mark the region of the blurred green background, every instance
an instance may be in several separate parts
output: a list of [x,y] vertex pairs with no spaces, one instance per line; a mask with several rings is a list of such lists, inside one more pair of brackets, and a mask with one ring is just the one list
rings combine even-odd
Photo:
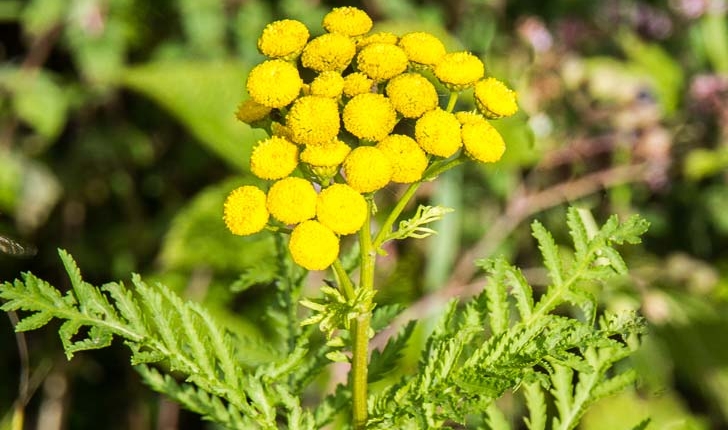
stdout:
[[[450,50],[468,49],[484,59],[488,74],[504,80],[518,91],[521,111],[515,118],[496,122],[509,145],[504,160],[492,166],[468,166],[424,187],[417,198],[457,209],[437,226],[441,234],[425,241],[401,243],[380,265],[380,302],[412,304],[410,314],[430,317],[449,296],[470,294],[484,284],[472,261],[503,253],[523,267],[533,284],[543,288],[545,281],[527,225],[537,216],[564,241],[568,240],[563,219],[567,203],[589,208],[600,221],[610,214],[641,214],[653,224],[642,246],[626,250],[632,277],[606,286],[603,296],[604,309],[639,309],[650,323],[650,334],[634,362],[643,378],[636,391],[604,400],[587,415],[583,429],[625,429],[651,414],[654,429],[728,429],[728,6],[725,0],[556,0],[552,1],[500,0],[323,2],[311,0],[0,0],[0,234],[38,248],[37,255],[20,258],[0,253],[0,281],[11,280],[28,270],[62,288],[67,283],[55,249],[68,249],[90,283],[129,279],[132,272],[166,283],[188,298],[205,301],[231,328],[249,336],[275,336],[261,309],[270,299],[274,241],[264,234],[242,239],[226,233],[220,217],[225,193],[243,183],[252,183],[246,167],[251,145],[263,135],[234,120],[235,107],[244,97],[246,71],[262,59],[255,42],[266,22],[283,18],[298,19],[319,35],[321,18],[332,6],[356,5],[374,17],[376,29],[398,33],[424,29],[444,38]],[[9,317],[0,317],[0,428],[6,427],[24,367],[29,371],[26,429],[97,429],[206,428],[194,415],[181,411],[141,386],[122,345],[66,360],[53,328],[25,335],[29,357],[20,354]],[[389,186],[380,205],[394,199],[401,189]],[[459,108],[470,108],[467,96]]]

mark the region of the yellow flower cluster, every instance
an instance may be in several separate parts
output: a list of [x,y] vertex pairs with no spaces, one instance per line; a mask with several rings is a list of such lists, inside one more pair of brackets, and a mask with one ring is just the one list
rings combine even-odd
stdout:
[[[228,228],[236,235],[255,234],[270,224],[290,228],[289,250],[294,261],[308,270],[325,270],[338,258],[340,236],[357,233],[369,217],[367,199],[372,199],[374,193],[391,183],[407,184],[422,181],[428,171],[438,171],[434,165],[462,156],[485,164],[499,160],[505,150],[505,142],[489,120],[509,116],[517,112],[516,93],[499,80],[485,75],[485,67],[480,57],[468,52],[448,52],[442,42],[429,32],[413,32],[399,36],[388,32],[369,33],[374,23],[365,12],[353,7],[338,7],[327,14],[321,23],[325,33],[312,39],[304,23],[289,19],[276,21],[266,26],[258,42],[258,50],[268,58],[253,68],[247,77],[246,86],[249,98],[239,106],[235,117],[252,127],[265,129],[270,137],[253,146],[249,169],[257,177],[271,182],[267,191],[247,185],[234,190],[224,204],[224,220]],[[469,112],[453,112],[455,95],[464,90],[472,90],[475,109]]]

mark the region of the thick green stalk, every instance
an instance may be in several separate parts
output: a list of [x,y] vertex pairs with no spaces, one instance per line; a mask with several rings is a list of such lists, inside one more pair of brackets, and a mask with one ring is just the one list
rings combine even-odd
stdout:
[[[368,344],[371,318],[370,303],[364,303],[363,307],[366,311],[358,315],[352,327],[353,342],[352,377],[353,416],[355,429],[365,429],[367,417]],[[376,253],[372,244],[371,227],[372,199],[367,198],[367,215],[363,226],[359,232],[359,237],[361,257],[360,264],[360,279],[359,288],[368,291],[373,290]]]

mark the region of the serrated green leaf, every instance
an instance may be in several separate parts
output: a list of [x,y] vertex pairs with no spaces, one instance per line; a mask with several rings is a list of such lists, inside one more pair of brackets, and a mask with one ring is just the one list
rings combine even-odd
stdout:
[[538,240],[539,248],[543,258],[544,264],[553,283],[558,286],[562,285],[564,281],[561,260],[559,256],[558,248],[552,236],[539,221],[534,221],[531,226],[533,236]]
[[382,379],[396,368],[406,346],[413,332],[416,325],[416,321],[410,321],[396,336],[390,339],[382,350],[373,350],[368,367],[368,383],[376,382]]
[[371,326],[374,331],[377,332],[383,329],[391,323],[405,308],[402,304],[390,304],[376,307],[373,311],[371,322]]
[[538,382],[530,382],[522,384],[525,401],[527,408],[529,411],[529,417],[524,417],[524,421],[529,430],[545,430],[547,422],[547,408],[546,399],[541,384]]
[[496,335],[502,333],[508,328],[510,321],[510,305],[506,289],[506,273],[509,267],[507,262],[502,258],[495,261],[489,285],[485,288],[485,293],[487,297],[488,319],[492,333]]
[[41,311],[31,315],[27,316],[18,322],[15,326],[15,332],[22,332],[36,329],[41,327],[45,325],[53,318],[53,313]]
[[583,220],[578,209],[570,207],[567,213],[567,224],[569,228],[569,233],[572,238],[575,250],[575,256],[576,260],[581,260],[585,258],[587,253],[588,243],[590,238]]

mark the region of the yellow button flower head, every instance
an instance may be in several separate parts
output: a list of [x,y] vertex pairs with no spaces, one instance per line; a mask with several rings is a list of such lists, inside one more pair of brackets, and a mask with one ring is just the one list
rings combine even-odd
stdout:
[[368,35],[357,40],[356,44],[358,49],[362,49],[366,46],[377,43],[396,45],[399,39],[398,36],[393,33],[387,32],[376,32]]
[[382,151],[387,158],[391,161],[392,167],[392,177],[390,181],[400,183],[411,183],[420,180],[424,171],[427,167],[428,161],[426,154],[420,147],[415,140],[405,135],[391,134],[378,143],[376,147]]
[[320,192],[318,196],[316,207],[316,215],[318,220],[325,226],[329,228],[337,234],[344,235],[356,233],[362,226],[366,219],[367,204],[363,196],[351,187],[345,184],[334,184]]
[[288,19],[272,22],[265,27],[257,44],[259,51],[264,55],[271,58],[281,58],[286,60],[290,60],[296,57],[301,51],[305,45],[309,37],[309,32],[305,25],[299,21]]
[[317,72],[332,71],[343,71],[350,63],[356,52],[355,42],[351,38],[339,33],[326,33],[310,41],[304,48],[301,58],[302,65]]
[[254,126],[258,125],[267,119],[272,109],[254,101],[255,100],[248,99],[240,104],[236,112],[236,118],[242,122]]
[[407,118],[417,118],[426,112],[435,108],[438,106],[438,96],[435,87],[424,77],[417,73],[405,73],[392,78],[388,83],[386,87],[386,93],[395,109]]
[[456,52],[446,54],[434,67],[434,74],[445,86],[454,91],[460,91],[474,84],[484,76],[484,66],[482,61],[477,57],[467,52]]
[[431,34],[424,32],[414,32],[403,35],[400,39],[398,44],[405,52],[410,61],[418,65],[427,66],[431,66],[439,62],[446,55],[446,49],[442,42],[436,37]]
[[382,81],[390,79],[406,70],[408,62],[407,56],[401,48],[395,45],[380,43],[376,43],[367,46],[362,49],[357,56],[357,69],[376,81]]
[[428,112],[418,119],[415,125],[415,138],[422,149],[431,154],[442,157],[448,157],[454,154],[461,146],[460,124],[453,114],[438,108]]
[[262,230],[268,222],[269,214],[266,208],[266,196],[264,192],[255,186],[242,186],[232,191],[228,196],[224,204],[224,214],[223,218],[227,228],[234,234],[243,236],[253,234]]
[[392,168],[390,160],[387,157],[380,149],[370,146],[361,146],[354,149],[347,157],[344,162],[343,167],[347,183],[355,190],[361,193],[367,193],[375,191],[382,188],[388,184],[392,176]]
[[307,145],[300,155],[300,160],[313,166],[322,167],[333,166],[337,166],[341,164],[349,153],[350,153],[351,149],[347,144],[338,139],[335,139],[330,142],[320,145]]
[[312,184],[308,181],[304,179],[296,177],[288,177],[274,183],[268,191],[267,202],[267,208],[271,215],[279,221],[285,224],[296,224],[313,218],[316,214],[316,208],[317,194]]
[[480,123],[486,121],[484,117],[478,113],[463,111],[454,113],[460,124],[476,123]]
[[343,91],[346,96],[353,97],[357,95],[371,92],[374,84],[373,80],[363,73],[359,72],[355,72],[347,75],[344,79],[344,86]]
[[492,119],[510,116],[516,113],[518,109],[516,98],[516,93],[499,80],[491,77],[476,83],[474,90],[476,105],[481,113],[487,117]]
[[370,93],[358,95],[351,99],[344,108],[342,116],[344,125],[346,129],[358,138],[373,141],[379,141],[392,131],[397,121],[396,113],[392,104],[387,97],[380,94]]
[[289,250],[294,261],[299,265],[309,270],[323,270],[330,266],[338,257],[339,249],[339,239],[334,232],[316,220],[309,220],[301,223],[294,228],[291,234],[289,245]]
[[333,99],[324,97],[314,96],[304,96],[295,101],[286,117],[286,122],[291,131],[294,141],[300,144],[311,145],[321,145],[329,142],[337,136],[340,128],[340,121],[337,101]]
[[246,86],[248,93],[253,100],[265,106],[272,108],[280,108],[286,106],[292,102],[299,94],[303,83],[296,67],[286,61],[285,60],[269,60],[255,66],[248,75]]
[[285,138],[278,136],[274,136],[259,142],[253,149],[250,160],[250,168],[252,173],[256,176],[262,179],[271,180],[279,179],[288,176],[296,167],[298,163],[298,147]]
[[339,72],[331,71],[321,72],[310,84],[310,94],[312,95],[332,98],[336,99],[342,95],[344,87],[344,79]]
[[502,156],[505,150],[505,144],[502,137],[496,129],[490,124],[484,120],[480,122],[467,123],[462,126],[462,139],[466,155],[477,161],[485,163],[498,161]]
[[363,11],[354,7],[341,7],[332,9],[324,18],[322,25],[327,32],[334,33],[340,33],[347,36],[358,36],[367,33],[372,27],[373,23],[370,17]]

